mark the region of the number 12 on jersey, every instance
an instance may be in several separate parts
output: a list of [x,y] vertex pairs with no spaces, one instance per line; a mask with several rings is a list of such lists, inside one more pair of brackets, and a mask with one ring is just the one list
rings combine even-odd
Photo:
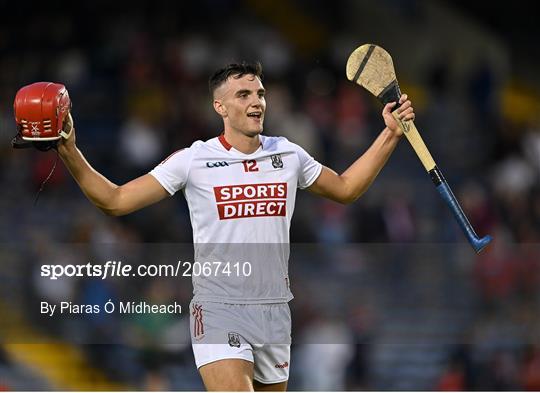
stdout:
[[241,163],[243,163],[245,173],[246,172],[257,172],[260,170],[258,169],[256,160],[245,160]]

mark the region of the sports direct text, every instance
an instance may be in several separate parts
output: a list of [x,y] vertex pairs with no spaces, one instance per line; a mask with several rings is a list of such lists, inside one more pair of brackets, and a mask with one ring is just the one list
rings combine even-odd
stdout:
[[185,277],[200,276],[249,277],[252,271],[251,263],[246,261],[242,262],[221,262],[217,261],[209,262],[199,262],[179,261],[175,264],[143,264],[134,266],[120,261],[108,261],[103,264],[68,264],[64,265],[56,264],[45,264],[41,266],[41,277],[46,277],[52,280],[56,280],[62,277],[97,277],[103,279],[110,277],[174,277],[181,276]]
[[255,184],[233,185],[214,187],[214,192],[220,220],[248,217],[277,216],[286,216],[287,183],[268,183],[264,184]]

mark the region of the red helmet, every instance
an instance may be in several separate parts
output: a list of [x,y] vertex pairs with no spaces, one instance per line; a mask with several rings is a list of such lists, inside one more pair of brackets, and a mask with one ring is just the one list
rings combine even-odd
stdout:
[[15,118],[21,138],[26,141],[52,141],[69,136],[62,130],[64,120],[68,115],[71,108],[71,102],[67,90],[63,84],[48,82],[38,82],[23,87],[17,92],[14,103],[14,108]]

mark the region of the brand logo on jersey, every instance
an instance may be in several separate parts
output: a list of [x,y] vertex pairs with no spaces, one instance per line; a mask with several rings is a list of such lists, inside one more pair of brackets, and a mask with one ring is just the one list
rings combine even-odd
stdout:
[[271,156],[272,166],[277,169],[279,169],[283,168],[283,164],[280,153],[276,155],[273,155]]
[[220,161],[216,162],[206,162],[206,166],[209,168],[213,168],[229,166],[229,164],[225,161]]
[[275,364],[275,368],[283,369],[288,367],[289,366],[288,362],[285,362],[281,364]]
[[240,335],[237,333],[233,332],[229,332],[228,335],[228,343],[231,347],[235,347],[239,348],[240,346]]
[[286,216],[287,183],[265,183],[263,184],[253,184],[233,185],[214,187],[214,192],[220,220],[232,219],[250,217],[277,216]]

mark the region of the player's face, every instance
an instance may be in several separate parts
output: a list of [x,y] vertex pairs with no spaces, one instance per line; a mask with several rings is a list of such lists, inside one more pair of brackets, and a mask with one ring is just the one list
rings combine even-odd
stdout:
[[225,126],[235,130],[245,135],[251,136],[255,136],[261,133],[263,129],[264,116],[266,107],[265,94],[265,90],[259,78],[253,75],[248,74],[238,78],[230,77],[216,92],[215,106],[217,100],[220,110],[216,108],[224,120]]

